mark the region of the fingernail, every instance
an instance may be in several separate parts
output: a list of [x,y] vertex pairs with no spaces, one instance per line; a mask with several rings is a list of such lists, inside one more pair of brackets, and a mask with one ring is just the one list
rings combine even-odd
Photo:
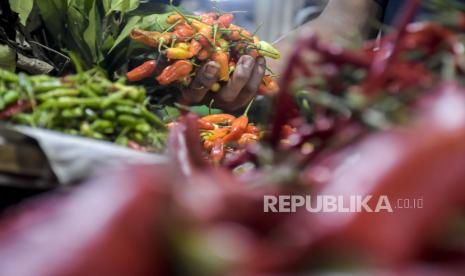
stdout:
[[265,63],[265,59],[261,57],[257,59],[258,64],[260,65],[264,65]]
[[216,66],[212,65],[207,65],[207,67],[206,67],[204,76],[209,79],[211,79],[215,77],[218,72],[218,68]]

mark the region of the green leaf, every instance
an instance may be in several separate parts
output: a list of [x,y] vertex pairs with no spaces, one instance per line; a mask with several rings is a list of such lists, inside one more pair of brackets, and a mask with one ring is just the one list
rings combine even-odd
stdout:
[[169,15],[173,14],[171,13],[166,13],[162,14],[155,14],[147,16],[144,17],[139,27],[145,30],[156,31],[161,32],[167,29],[171,25],[166,22],[166,21]]
[[84,40],[89,48],[91,52],[94,61],[98,61],[101,59],[102,55],[100,51],[101,37],[101,23],[100,16],[97,5],[97,1],[95,0],[89,13],[88,20],[88,25],[83,35]]
[[15,71],[16,65],[16,52],[12,49],[6,45],[0,45],[0,68],[10,71]]
[[25,26],[30,13],[31,13],[33,6],[33,0],[9,0],[10,7],[12,11],[18,13],[20,19],[20,23]]
[[83,34],[85,30],[85,26],[87,25],[87,21],[83,15],[74,7],[69,7],[67,15],[67,25],[66,38],[64,42],[67,48],[77,54],[82,58],[84,62],[83,67],[87,68],[92,65],[92,61],[93,61],[91,52],[86,42],[83,37]]
[[126,13],[133,10],[137,9],[140,3],[140,0],[112,0],[111,3],[110,13],[112,11],[117,11],[122,13]]
[[66,0],[35,0],[39,8],[40,14],[44,22],[46,27],[49,32],[55,39],[55,41],[61,42],[65,35],[65,17],[67,13],[67,4]]
[[103,7],[104,9],[104,13],[107,14],[110,12],[111,6],[111,0],[102,0]]
[[137,16],[135,16],[130,18],[121,32],[115,41],[115,42],[109,52],[110,52],[116,47],[125,39],[126,39],[128,35],[131,31],[133,29],[137,26],[140,21],[141,17]]

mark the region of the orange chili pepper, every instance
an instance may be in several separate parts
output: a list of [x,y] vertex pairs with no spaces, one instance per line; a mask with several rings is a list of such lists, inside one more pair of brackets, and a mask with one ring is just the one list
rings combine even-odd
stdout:
[[259,139],[258,135],[250,133],[245,133],[239,138],[238,143],[239,145],[243,146],[258,142],[259,140]]
[[227,13],[220,16],[217,21],[218,21],[219,26],[225,28],[229,28],[234,19],[234,15],[230,13]]
[[245,115],[243,115],[234,120],[232,124],[230,132],[223,139],[225,144],[226,143],[236,141],[240,138],[245,131],[247,127],[249,120],[248,122],[248,117]]
[[193,39],[192,39],[189,45],[189,47],[188,49],[192,56],[196,56],[202,50],[202,46],[197,40]]
[[194,19],[191,23],[194,28],[199,32],[203,30],[210,30],[210,32],[212,31],[212,27],[211,26],[200,21]]
[[245,132],[247,133],[254,134],[258,135],[260,133],[260,129],[257,127],[253,125],[251,125],[249,124],[246,129]]
[[179,21],[184,22],[185,22],[185,19],[179,14],[175,14],[168,16],[168,17],[166,21],[166,23],[170,24],[174,24]]
[[199,119],[198,120],[198,127],[203,130],[213,130],[215,129],[215,125],[214,127],[213,123],[206,121],[201,118]]
[[209,150],[209,152],[212,148],[214,143],[214,141],[209,140],[205,140],[203,143],[203,147],[205,150]]
[[177,41],[185,41],[192,37],[195,33],[195,31],[190,25],[186,24],[181,24],[177,26],[176,26],[174,31],[173,34],[177,36],[176,37]]
[[209,115],[202,117],[203,120],[216,124],[224,123],[225,124],[232,124],[232,123],[236,118],[235,116],[228,114],[211,114],[213,115]]
[[152,32],[139,29],[135,29],[130,32],[129,37],[133,40],[154,48],[158,47],[160,43],[165,44],[170,43],[171,41],[172,33],[168,32],[163,34],[159,32]]
[[214,25],[216,22],[216,18],[210,15],[210,12],[209,14],[205,14],[201,16],[201,21],[206,24],[210,25]]
[[181,60],[177,61],[173,64],[165,68],[160,75],[156,78],[161,85],[167,85],[173,82],[181,79],[184,78],[190,74],[193,68],[193,65],[189,62],[184,60]]
[[211,159],[214,164],[219,164],[224,157],[225,153],[224,150],[224,143],[222,139],[216,139],[213,144],[210,154]]
[[145,62],[141,65],[128,72],[126,75],[128,80],[132,82],[141,80],[151,76],[154,72],[157,64],[155,60],[150,60]]
[[203,49],[198,53],[197,58],[200,60],[205,60],[209,58],[210,56],[210,52],[208,50],[204,49]]
[[225,52],[221,50],[217,50],[213,55],[211,59],[218,63],[220,67],[219,72],[219,79],[222,81],[228,81],[230,77],[229,76],[229,55]]
[[166,55],[168,59],[178,60],[187,59],[191,58],[193,55],[187,50],[180,48],[170,48],[166,50]]
[[257,93],[260,95],[264,95],[271,96],[275,94],[279,91],[279,86],[275,79],[272,77],[268,75],[263,77],[262,82],[259,87]]

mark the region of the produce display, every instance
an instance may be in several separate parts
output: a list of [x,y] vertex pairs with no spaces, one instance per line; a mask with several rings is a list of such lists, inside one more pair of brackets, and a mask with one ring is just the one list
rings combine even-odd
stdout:
[[[465,275],[465,6],[455,1],[409,0],[405,5],[394,29],[375,40],[349,47],[324,42],[317,34],[306,33],[296,42],[278,83],[270,76],[265,76],[260,91],[273,96],[264,116],[270,120],[259,124],[252,119],[252,101],[242,114],[211,113],[200,116],[187,107],[180,107],[180,116],[161,121],[150,109],[143,89],[108,80],[95,71],[59,78],[44,76],[28,76],[0,70],[0,120],[42,127],[115,141],[124,136],[128,145],[137,142],[135,148],[154,146],[169,128],[166,146],[170,162],[154,165],[137,165],[104,174],[64,193],[52,193],[20,206],[0,219],[0,275],[311,275],[347,273],[353,275]],[[229,13],[216,12],[197,16],[175,10],[157,18],[158,30],[131,27],[131,38],[157,52],[125,75],[129,81],[152,81],[165,86],[187,86],[199,66],[208,60],[217,60],[222,67],[222,79],[214,88],[219,91],[233,69],[229,63],[244,54],[278,56],[275,51],[246,31],[236,28]],[[333,210],[310,211],[308,206],[332,196],[337,197]],[[340,210],[353,204],[353,197],[369,198],[362,210]],[[376,211],[377,200],[385,196],[391,208]],[[429,11],[427,20],[414,17],[420,8]],[[425,204],[405,207],[398,201],[411,203],[421,201]]]
[[[242,55],[249,55],[255,58],[261,56],[279,59],[281,54],[269,43],[265,41],[260,41],[258,37],[243,28],[233,24],[234,16],[230,13],[224,13],[210,12],[199,16],[189,15],[177,11],[167,15],[164,23],[169,26],[163,31],[149,31],[137,28],[131,31],[130,35],[131,39],[158,50],[158,59],[147,61],[126,74],[129,81],[139,81],[153,76],[158,64],[163,64],[156,78],[157,82],[161,85],[169,85],[175,83],[185,86],[189,85],[195,75],[195,69],[210,61],[216,61],[219,65],[219,82],[212,86],[211,92],[218,92],[221,88],[222,84],[230,79],[230,75],[234,72],[236,63]],[[279,89],[273,75],[268,74],[264,78],[257,93],[264,95],[274,95]]]
[[69,134],[83,136],[101,140],[109,141],[138,150],[147,151],[162,151],[167,131],[162,120],[148,109],[146,93],[143,87],[127,86],[120,82],[111,82],[96,71],[67,76],[62,78],[51,77],[46,75],[28,76],[24,74],[16,74],[0,69],[0,120],[16,124],[49,129]]

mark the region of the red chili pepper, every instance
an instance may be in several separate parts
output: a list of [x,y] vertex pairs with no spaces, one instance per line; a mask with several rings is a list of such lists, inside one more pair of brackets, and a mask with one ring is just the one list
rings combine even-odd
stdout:
[[211,114],[213,115],[209,115],[202,117],[203,120],[216,124],[222,124],[220,123],[228,124],[230,125],[236,118],[235,116],[228,114]]
[[176,35],[176,40],[179,41],[185,41],[192,37],[195,33],[195,31],[190,25],[186,24],[181,24],[177,26],[176,26],[174,31],[173,34]]
[[211,59],[218,63],[220,67],[219,72],[219,79],[222,81],[228,81],[229,79],[229,57],[227,53],[221,50],[218,51],[216,51],[213,55]]
[[157,64],[155,60],[150,60],[145,62],[141,65],[135,68],[126,74],[128,80],[133,82],[135,81],[139,81],[146,78],[151,76],[154,72],[157,66]]
[[209,58],[210,56],[210,52],[208,50],[204,49],[203,49],[201,50],[200,50],[197,56],[198,59],[201,60],[205,60]]
[[203,132],[202,134],[202,138],[205,140],[213,141],[217,139],[220,139],[224,137],[228,134],[230,130],[227,128],[216,128],[216,129],[208,131]]
[[202,45],[197,40],[193,39],[192,39],[189,45],[189,47],[188,49],[192,56],[195,56],[199,54],[199,53],[202,49]]
[[231,126],[231,129],[228,135],[226,135],[223,139],[225,144],[226,143],[232,142],[238,140],[246,130],[249,121],[247,116],[246,115],[242,115],[235,120],[234,121]]
[[198,127],[203,130],[213,130],[215,129],[215,125],[214,127],[213,123],[206,121],[201,118],[199,119],[198,120]]
[[229,28],[234,19],[234,15],[230,13],[226,13],[226,14],[221,15],[218,19],[219,26],[225,28]]
[[161,85],[167,85],[173,82],[184,78],[190,74],[193,68],[193,65],[189,62],[184,60],[180,60],[165,68],[160,75],[156,78]]
[[239,145],[244,146],[255,143],[259,141],[259,139],[258,135],[250,133],[243,133],[239,139],[238,142]]
[[210,154],[211,159],[214,164],[219,164],[224,157],[225,153],[224,152],[224,143],[222,139],[216,139],[213,144]]
[[279,87],[276,81],[272,77],[268,75],[269,76],[264,76],[263,80],[258,89],[258,94],[260,95],[264,95],[271,96],[275,94],[279,91]]
[[253,125],[251,125],[249,124],[246,129],[245,132],[247,133],[254,134],[258,135],[260,133],[260,129],[257,127]]
[[19,100],[18,102],[13,105],[10,106],[1,112],[0,113],[0,120],[6,119],[16,114],[21,113],[32,108],[32,105],[30,101]]

